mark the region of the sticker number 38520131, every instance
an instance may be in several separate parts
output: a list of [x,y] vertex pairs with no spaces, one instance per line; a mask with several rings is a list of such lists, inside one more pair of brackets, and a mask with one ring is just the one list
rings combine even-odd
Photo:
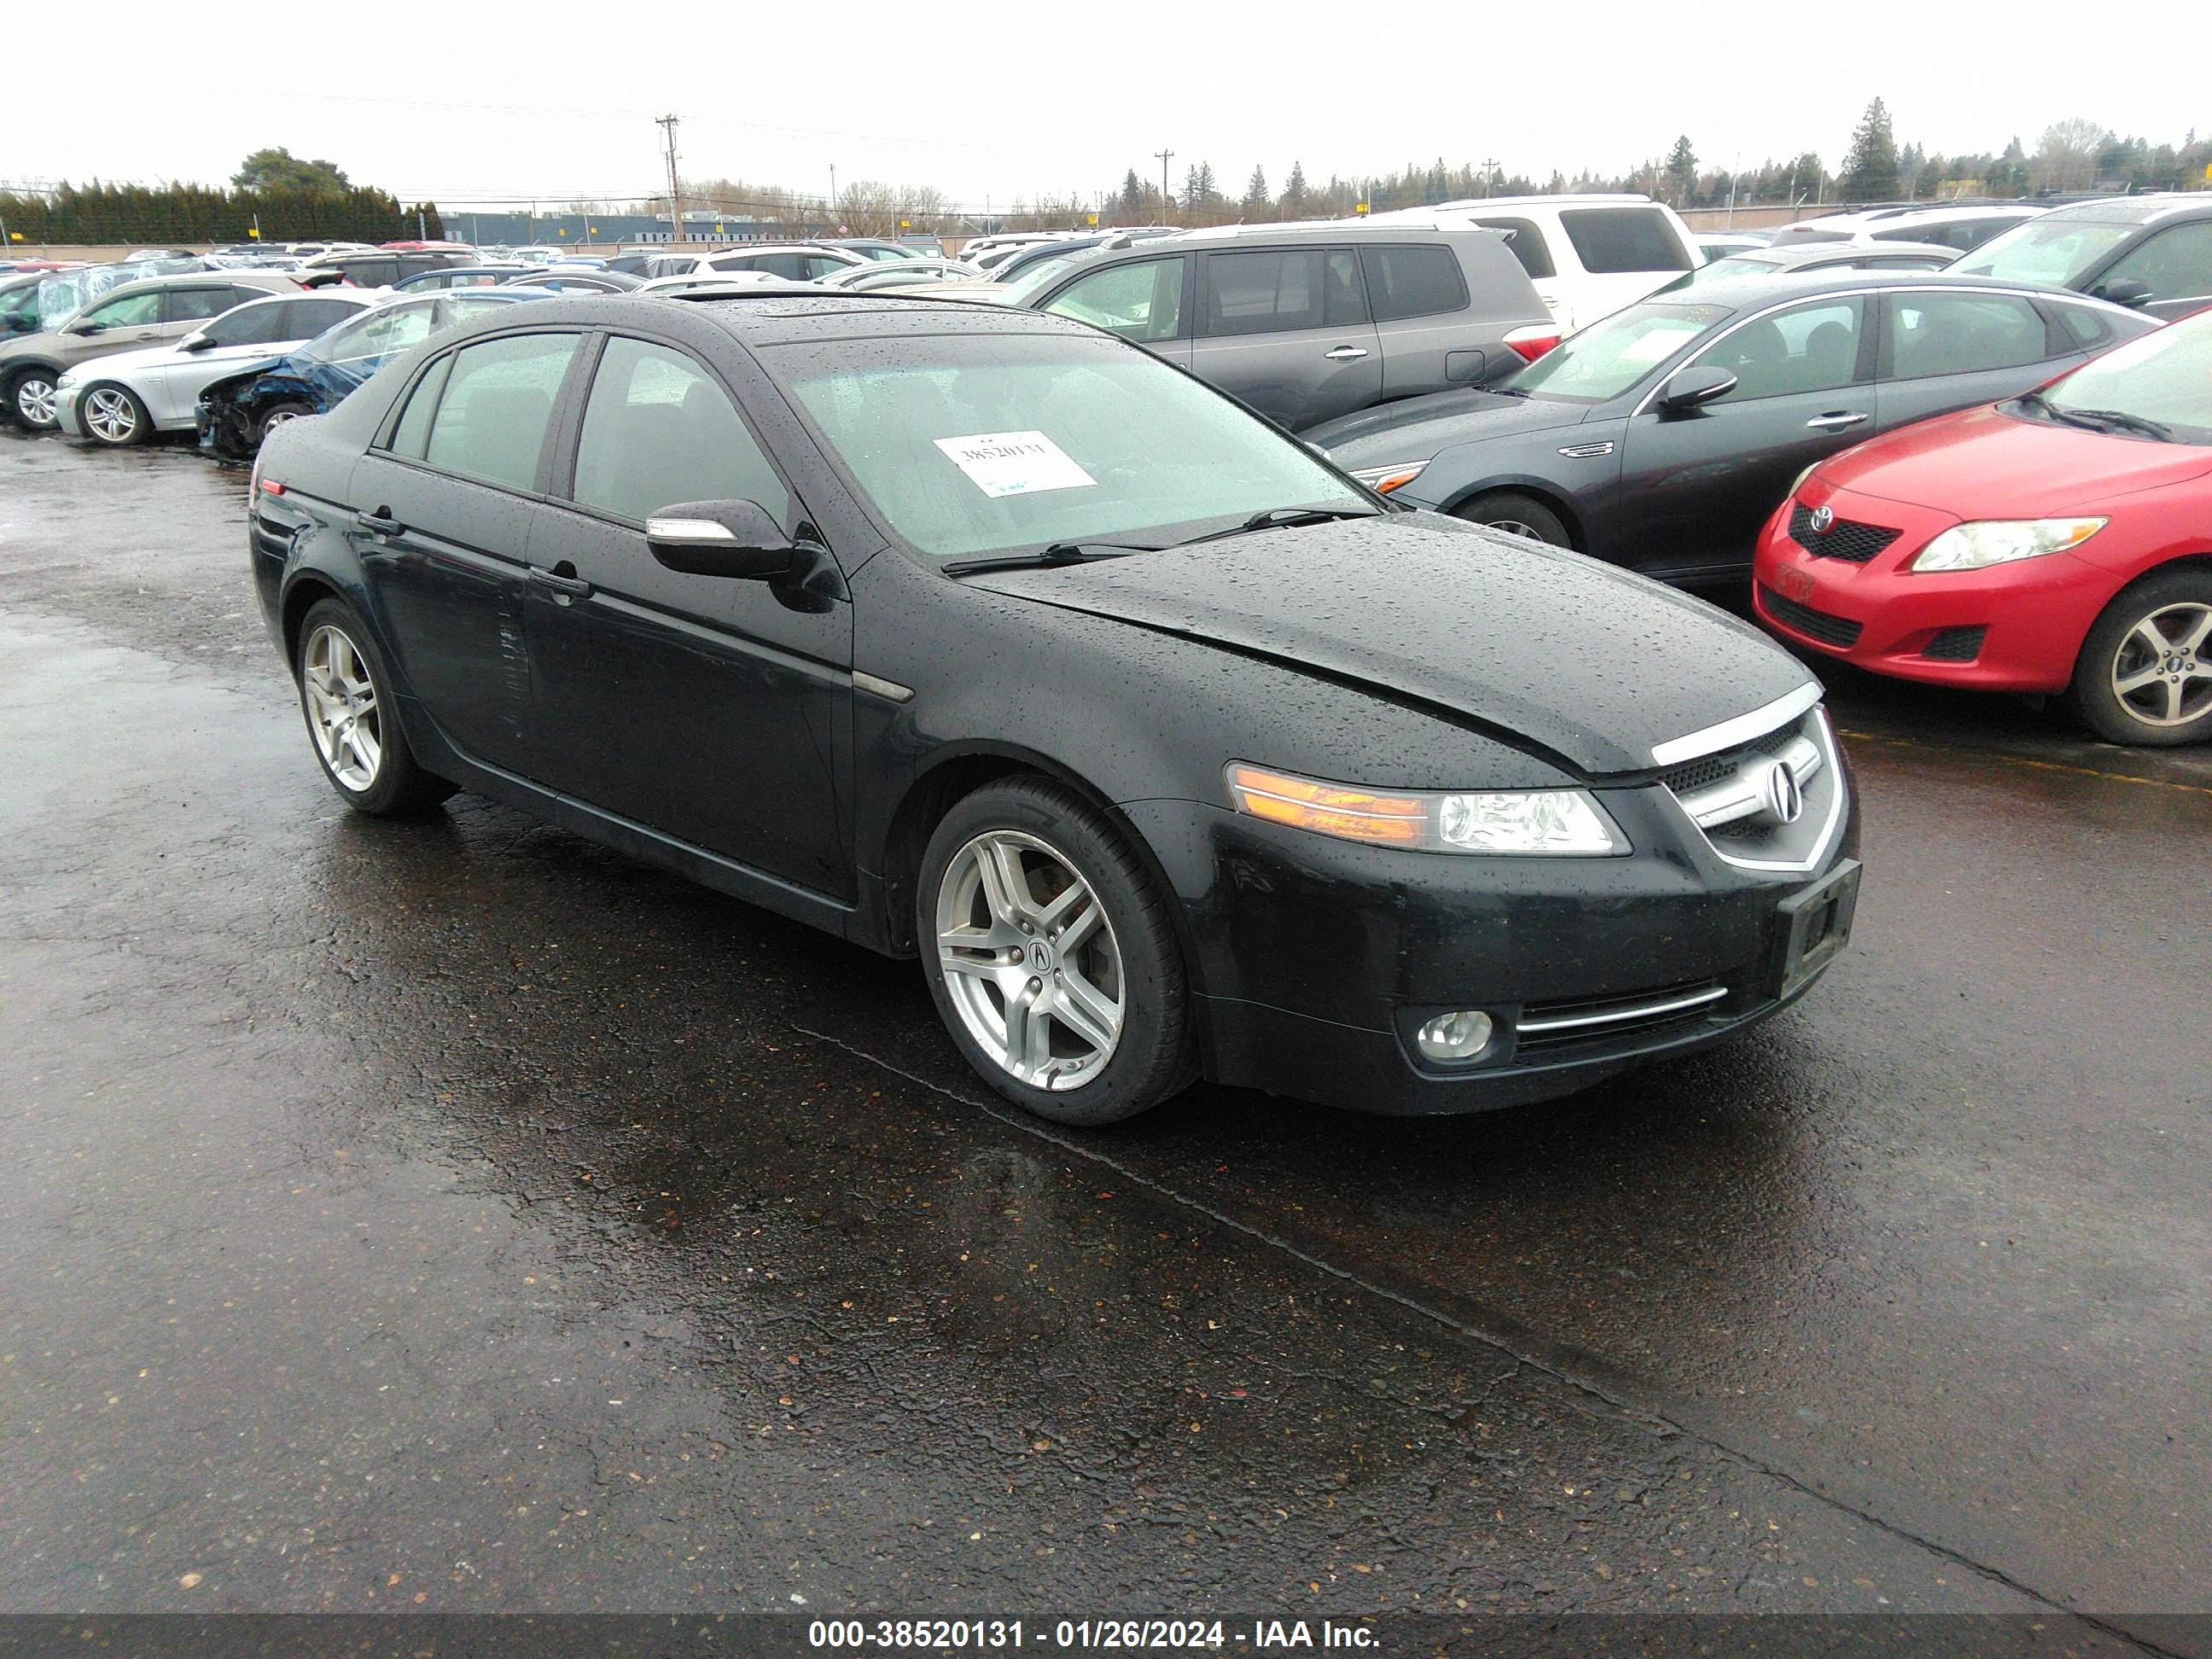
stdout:
[[988,496],[997,497],[1073,488],[1095,487],[1096,480],[1042,431],[1028,430],[936,439],[933,443]]

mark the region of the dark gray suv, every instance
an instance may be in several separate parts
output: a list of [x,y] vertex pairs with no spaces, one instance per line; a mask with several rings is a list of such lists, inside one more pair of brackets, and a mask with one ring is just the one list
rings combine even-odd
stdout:
[[1026,306],[1103,327],[1186,368],[1293,431],[1395,399],[1498,380],[1556,343],[1559,331],[1502,234],[1486,230],[1333,224],[1201,230],[1081,259],[1050,260],[1011,283],[935,284],[932,295]]

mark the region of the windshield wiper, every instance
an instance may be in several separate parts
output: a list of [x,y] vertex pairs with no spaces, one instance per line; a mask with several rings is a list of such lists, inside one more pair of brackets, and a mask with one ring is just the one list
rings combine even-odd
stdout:
[[1063,542],[1052,544],[1042,550],[1024,553],[977,557],[951,562],[939,568],[947,574],[955,576],[1006,569],[1060,566],[1121,556],[1127,553],[1161,550],[1155,545],[1092,542]]
[[1204,533],[1174,544],[1179,548],[1269,529],[1322,523],[1334,520],[1384,516],[1387,510],[1370,508],[1275,507],[1255,513],[1238,525],[1223,530]]
[[2135,432],[2163,441],[2171,441],[2172,435],[2171,428],[2160,422],[2123,411],[2112,410],[2060,408],[2047,404],[2057,419],[2093,429]]

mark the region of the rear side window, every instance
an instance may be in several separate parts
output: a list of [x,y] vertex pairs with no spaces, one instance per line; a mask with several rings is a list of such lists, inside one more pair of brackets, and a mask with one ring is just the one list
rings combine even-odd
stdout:
[[1507,245],[1531,278],[1553,276],[1557,272],[1541,229],[1532,221],[1519,217],[1481,218],[1475,222],[1485,228],[1512,233]]
[[1364,247],[1361,252],[1373,317],[1379,322],[1455,312],[1468,307],[1470,300],[1455,251],[1441,244]]
[[285,314],[284,332],[271,337],[301,339],[312,338],[356,314],[359,308],[339,301],[311,299],[289,301],[283,308]]
[[454,358],[450,355],[439,358],[416,384],[389,447],[394,454],[419,461],[423,457],[432,418]]
[[209,325],[201,333],[216,348],[267,343],[282,338],[302,337],[279,332],[289,307],[289,302],[240,306]]
[[2098,349],[2111,342],[2118,333],[2108,318],[2087,306],[2052,303],[2049,308],[2056,314],[2060,337],[2057,347],[2057,352]]
[[[1324,326],[1327,315],[1322,250],[1307,249],[1209,254],[1203,270],[1203,308],[1209,336],[1231,336],[1314,329]],[[1352,305],[1344,278],[1351,274],[1350,266],[1339,256],[1340,313]],[[1357,312],[1338,316],[1337,321],[1357,320]]]
[[752,500],[781,524],[791,524],[790,495],[724,390],[689,357],[669,348],[622,337],[610,340],[595,374],[578,448],[573,496],[578,503],[641,522],[672,504],[707,501]]
[[1568,210],[1559,214],[1563,227],[1584,270],[1594,274],[1689,270],[1696,263],[1656,207],[1624,207]]
[[2043,360],[2048,349],[2045,329],[2034,308],[2026,300],[2004,295],[1917,293],[1889,296],[1888,353],[1893,377],[1899,380],[1980,372],[2026,365]]
[[539,457],[560,386],[578,341],[574,334],[526,334],[483,342],[456,352],[431,423],[423,459],[432,466],[491,484],[524,491],[534,487]]

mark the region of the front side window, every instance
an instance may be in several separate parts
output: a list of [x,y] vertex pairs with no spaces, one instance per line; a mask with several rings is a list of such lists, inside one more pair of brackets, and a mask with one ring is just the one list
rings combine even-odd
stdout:
[[1365,247],[1360,254],[1375,318],[1378,322],[1449,313],[1464,309],[1470,301],[1456,252],[1449,246],[1437,245]]
[[2034,363],[2049,356],[2047,331],[2040,316],[2027,301],[2007,295],[1913,293],[1888,296],[1890,374],[1900,380],[1987,371]]
[[1508,245],[1530,278],[1550,277],[1557,273],[1541,229],[1531,220],[1515,217],[1486,217],[1474,222],[1484,228],[1510,233]]
[[163,295],[156,289],[113,299],[97,306],[88,313],[87,319],[99,331],[157,324],[161,319]]
[[2100,279],[2101,286],[2122,280],[2141,281],[2148,286],[2153,301],[2212,295],[2212,219],[2176,225],[2153,235],[2126,253]]
[[1125,263],[1082,277],[1069,285],[1043,308],[1048,312],[1093,325],[1139,343],[1163,342],[1181,335],[1184,264],[1182,256]]
[[290,302],[278,301],[240,306],[208,325],[200,333],[216,348],[267,343],[281,338],[295,338],[302,336],[282,334],[279,331]]
[[1204,386],[1152,357],[1092,337],[1006,334],[796,343],[765,349],[765,361],[884,521],[917,551],[932,558],[955,558],[1066,541],[1127,540],[1154,545],[1273,507],[1321,505],[1355,512],[1372,504],[1298,444]]
[[1625,207],[1569,210],[1559,214],[1565,234],[1584,270],[1593,275],[1690,270],[1697,263],[1657,207]]
[[1865,301],[1855,296],[1803,306],[1750,321],[1724,336],[1695,360],[1695,366],[1717,367],[1736,376],[1739,385],[1718,401],[1747,402],[1765,398],[1837,390],[1856,380]]
[[2003,281],[2069,286],[2092,269],[2133,232],[2135,226],[2067,220],[2032,219],[2016,226],[1962,257],[1948,269],[1955,274],[1986,276]]
[[1547,399],[1594,404],[1621,394],[1730,314],[1729,307],[1712,305],[1646,303],[1626,308],[1573,335],[1509,378],[1505,386]]
[[430,427],[423,459],[431,467],[520,491],[534,489],[539,457],[561,385],[579,337],[565,334],[524,334],[485,341],[456,352]]
[[750,499],[781,525],[793,523],[789,495],[726,393],[695,361],[671,348],[619,337],[609,341],[596,371],[580,434],[572,495],[576,502],[641,523],[672,504]]
[[2151,331],[2087,362],[2043,392],[2044,400],[2055,410],[2093,419],[2098,411],[2115,412],[2161,426],[2174,441],[2212,446],[2212,329],[2199,322],[2172,325]]

